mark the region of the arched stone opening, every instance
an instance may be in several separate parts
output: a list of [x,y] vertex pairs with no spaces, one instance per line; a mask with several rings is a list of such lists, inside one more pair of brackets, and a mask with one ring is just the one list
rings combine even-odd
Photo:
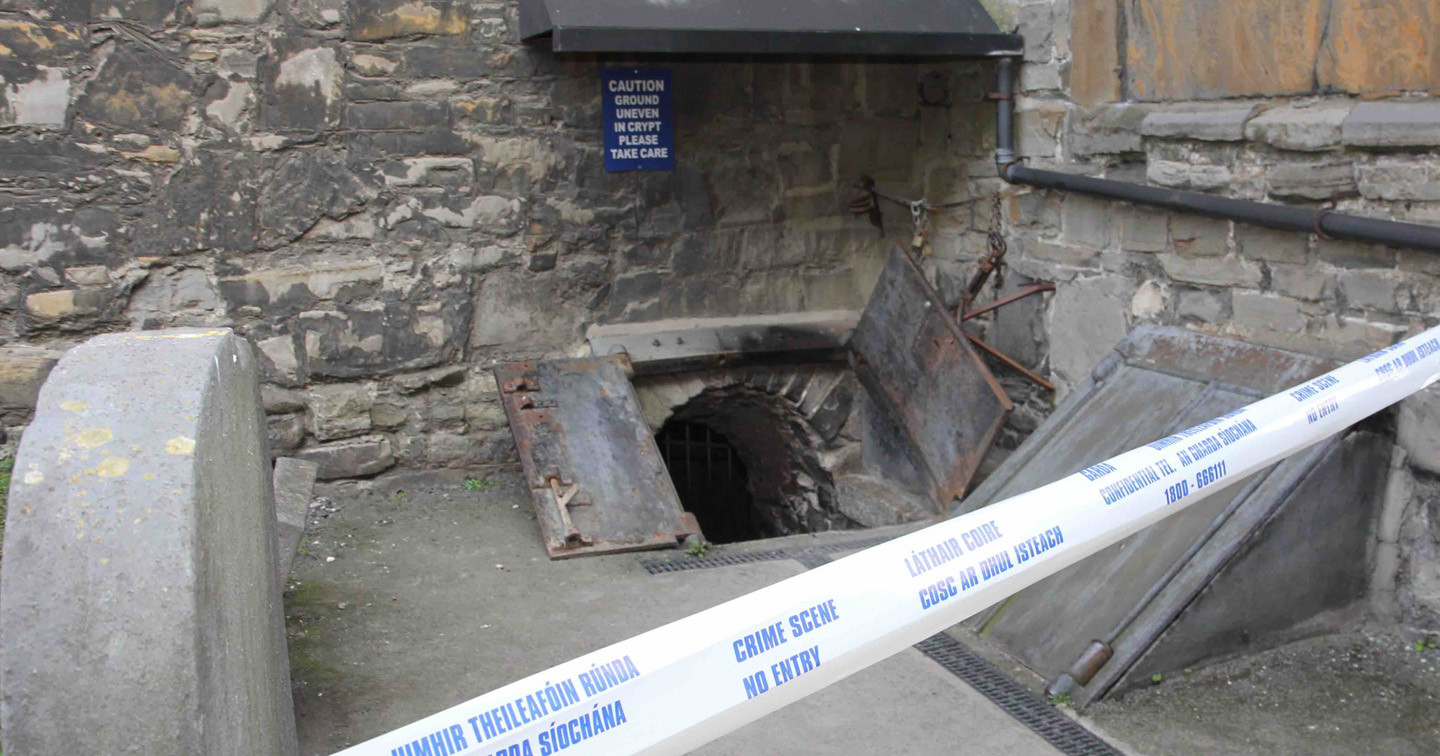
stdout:
[[[795,406],[781,397],[743,385],[706,389],[677,409],[660,432],[660,440],[670,448],[666,457],[683,504],[695,514],[710,541],[722,543],[855,527],[854,523],[838,510],[834,479],[822,460],[822,441]],[[733,465],[727,471],[719,468],[726,453],[733,453]],[[689,439],[677,438],[677,431],[688,431]],[[713,481],[719,485],[706,488]]]
[[[686,510],[696,515],[707,538],[716,544],[863,526],[841,510],[836,481],[842,467],[859,456],[858,435],[851,421],[859,387],[847,366],[825,364],[784,368],[768,367],[708,371],[637,379],[637,393]],[[733,465],[724,467],[727,453]]]

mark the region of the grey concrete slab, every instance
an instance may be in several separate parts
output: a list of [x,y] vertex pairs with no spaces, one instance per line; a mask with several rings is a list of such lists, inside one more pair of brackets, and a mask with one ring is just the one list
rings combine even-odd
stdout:
[[279,591],[275,578],[275,516],[256,363],[248,343],[225,329],[117,334],[97,337],[67,352],[48,378],[18,453],[6,524],[0,610],[0,708],[4,750],[12,756],[110,754],[249,756],[294,754],[295,736]]
[[319,466],[313,462],[292,458],[284,457],[276,460],[273,477],[276,507],[277,539],[277,576],[282,583],[288,575],[305,528],[309,504],[312,500]]
[[[339,512],[314,522],[292,576],[287,603],[303,754],[325,754],[380,734],[543,669],[802,572],[803,566],[788,560],[650,576],[639,563],[655,555],[613,555],[560,563],[547,560],[520,476],[502,476],[500,488],[471,492],[458,485],[411,485],[338,500]],[[963,683],[917,652],[907,651],[702,749],[705,754],[850,753],[876,750],[912,754],[970,753],[1053,754],[1054,749]],[[784,545],[829,541],[808,536],[784,539]]]

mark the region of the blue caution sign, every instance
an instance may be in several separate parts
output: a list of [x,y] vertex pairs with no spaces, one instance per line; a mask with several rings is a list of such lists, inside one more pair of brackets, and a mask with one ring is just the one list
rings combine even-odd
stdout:
[[669,69],[608,68],[603,71],[602,92],[605,138],[605,161],[607,171],[667,171],[675,169],[672,73]]

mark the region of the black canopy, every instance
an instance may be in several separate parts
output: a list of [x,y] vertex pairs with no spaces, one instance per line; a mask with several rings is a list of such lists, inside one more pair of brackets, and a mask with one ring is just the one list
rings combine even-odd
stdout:
[[963,58],[1021,54],[1021,37],[1002,33],[978,0],[521,0],[521,35],[527,40],[550,34],[555,52],[635,54],[686,54],[941,58]]

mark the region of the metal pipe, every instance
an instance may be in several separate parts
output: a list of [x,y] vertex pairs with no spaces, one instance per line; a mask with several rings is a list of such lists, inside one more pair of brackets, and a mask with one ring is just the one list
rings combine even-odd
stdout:
[[1187,192],[1032,168],[1019,163],[1014,150],[1013,118],[1014,108],[1013,97],[1014,65],[1010,59],[1002,59],[997,67],[996,162],[1000,176],[1010,183],[1067,191],[1118,201],[1175,211],[1191,213],[1283,230],[1316,234],[1320,237],[1391,246],[1440,251],[1440,227],[1407,223],[1345,214],[1323,209],[1315,210]]

